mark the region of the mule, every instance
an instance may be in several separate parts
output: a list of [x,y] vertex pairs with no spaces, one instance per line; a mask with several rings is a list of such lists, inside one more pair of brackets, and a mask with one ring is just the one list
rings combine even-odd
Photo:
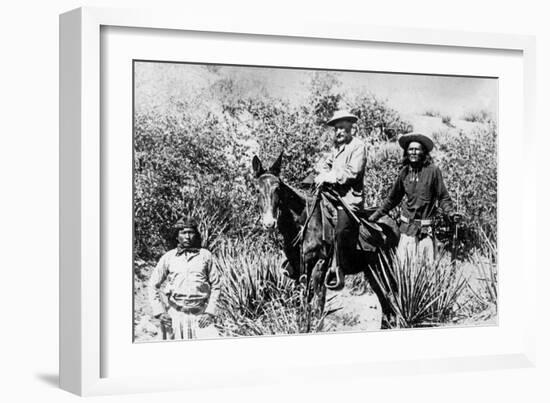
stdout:
[[[321,209],[318,201],[312,197],[302,194],[281,180],[280,175],[283,153],[278,158],[269,169],[264,169],[260,160],[257,156],[253,156],[252,167],[258,182],[259,198],[259,203],[261,211],[261,221],[265,229],[272,229],[277,228],[283,239],[283,250],[287,260],[284,265],[283,270],[284,274],[295,280],[304,279],[309,286],[315,299],[318,309],[323,310],[326,296],[326,288],[324,280],[332,257],[333,243],[323,240],[323,222]],[[344,267],[344,275],[363,272],[366,279],[377,296],[381,305],[386,320],[391,317],[392,311],[386,296],[373,275],[374,270],[380,275],[381,264],[389,262],[387,253],[385,258],[381,258],[380,254],[390,251],[396,247],[400,235],[396,231],[397,226],[380,223],[380,227],[385,233],[386,243],[374,251],[357,250],[351,260],[351,267]],[[386,220],[391,219],[386,216]]]

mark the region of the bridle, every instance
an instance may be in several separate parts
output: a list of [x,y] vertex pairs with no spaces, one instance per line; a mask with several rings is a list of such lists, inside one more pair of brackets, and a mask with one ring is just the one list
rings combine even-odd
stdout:
[[[277,186],[278,189],[281,183],[281,182],[280,178],[273,174],[268,172],[261,174],[257,179],[261,183],[262,179],[264,179],[268,177],[271,178],[275,179]],[[275,208],[275,228],[277,228],[280,214],[280,202],[281,204],[280,197],[279,198],[276,203],[273,207]],[[263,205],[262,208],[264,207]]]
[[[306,229],[313,214],[313,211],[320,200],[320,191],[317,187],[312,205],[306,196],[305,199],[305,211],[306,213],[305,222],[299,226],[299,230],[291,243],[293,247],[298,247],[300,251],[300,260],[299,265],[300,279],[307,278],[305,263],[304,245],[303,242]],[[260,183],[267,178],[272,178],[277,185],[278,186],[277,191],[279,190],[282,183],[283,183],[279,177],[269,172],[266,172],[257,177],[257,178]],[[275,215],[275,228],[278,228],[279,222],[279,217],[281,213],[281,198],[279,198],[274,206],[276,208]]]

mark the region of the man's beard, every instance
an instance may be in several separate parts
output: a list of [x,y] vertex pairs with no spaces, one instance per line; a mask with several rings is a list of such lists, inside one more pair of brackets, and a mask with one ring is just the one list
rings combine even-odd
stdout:
[[341,147],[339,146],[345,145],[350,143],[352,139],[352,137],[346,137],[340,140],[336,139],[334,139],[334,145],[337,147]]

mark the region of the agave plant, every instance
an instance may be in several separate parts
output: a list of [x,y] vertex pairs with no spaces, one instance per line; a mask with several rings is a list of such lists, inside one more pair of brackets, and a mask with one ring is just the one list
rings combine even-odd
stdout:
[[407,328],[416,327],[433,326],[455,320],[458,307],[456,303],[460,295],[466,287],[466,281],[449,260],[440,256],[432,263],[419,259],[406,258],[402,260],[396,258],[393,252],[388,256],[381,257],[381,267],[379,272],[374,272],[375,279],[386,295],[395,316],[396,321],[395,326]]
[[311,303],[306,285],[292,281],[282,274],[279,269],[282,262],[282,255],[265,246],[259,247],[248,241],[227,241],[218,247],[216,254],[216,266],[224,280],[219,302],[222,319],[221,331],[228,336],[241,336],[303,333],[321,331],[325,317],[332,312],[318,312]]

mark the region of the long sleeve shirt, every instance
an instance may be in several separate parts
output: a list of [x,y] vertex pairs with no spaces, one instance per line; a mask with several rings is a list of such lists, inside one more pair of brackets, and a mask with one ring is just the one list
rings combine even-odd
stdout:
[[452,214],[452,202],[444,183],[441,171],[438,167],[431,163],[416,170],[408,166],[404,167],[400,172],[389,194],[380,207],[378,211],[382,214],[386,214],[400,203],[404,197],[405,199],[402,205],[402,211],[401,215],[407,219],[409,223],[402,222],[400,230],[408,235],[416,235],[418,231],[418,224],[412,220],[431,219],[435,216],[438,203],[446,216]]
[[363,182],[366,160],[366,152],[364,143],[359,138],[353,137],[349,143],[334,148],[325,161],[320,171],[333,176],[336,183],[335,189],[345,202],[352,208],[356,210],[362,208],[364,199],[363,190]]
[[205,312],[215,315],[220,291],[220,278],[218,273],[213,267],[211,254],[206,248],[191,252],[186,252],[179,254],[176,248],[164,254],[152,272],[149,281],[149,298],[154,316],[167,311],[167,304],[172,304],[184,308],[201,308],[206,306]]

